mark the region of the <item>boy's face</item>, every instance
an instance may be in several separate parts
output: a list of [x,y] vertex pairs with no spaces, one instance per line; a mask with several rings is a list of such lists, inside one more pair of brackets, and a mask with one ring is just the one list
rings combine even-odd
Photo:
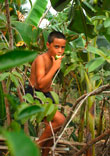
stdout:
[[54,57],[57,55],[63,55],[65,48],[66,44],[66,40],[57,38],[54,38],[53,42],[52,43],[48,43],[47,41],[47,46],[49,53],[50,51],[51,56],[55,56]]

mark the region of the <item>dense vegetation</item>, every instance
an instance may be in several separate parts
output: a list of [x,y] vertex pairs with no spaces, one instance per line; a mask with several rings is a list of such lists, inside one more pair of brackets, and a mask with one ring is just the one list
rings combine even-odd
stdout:
[[[55,15],[51,14],[49,6],[47,8],[48,0],[36,0],[34,4],[29,0],[31,9],[23,8],[23,4],[27,2],[24,0],[0,0],[0,127],[1,125],[0,131],[1,135],[5,137],[10,150],[10,152],[2,155],[25,156],[24,152],[28,156],[40,155],[38,150],[32,140],[30,136],[38,137],[38,130],[42,120],[45,115],[50,122],[57,108],[58,103],[60,106],[60,110],[64,113],[67,118],[67,120],[58,135],[59,136],[53,147],[53,156],[54,154],[54,150],[61,137],[67,141],[74,141],[79,143],[76,150],[72,153],[72,146],[70,150],[71,155],[80,155],[85,152],[85,147],[82,153],[77,152],[82,146],[79,142],[90,143],[90,149],[87,145],[86,154],[88,156],[95,156],[95,143],[103,139],[107,145],[110,132],[109,130],[110,120],[109,91],[110,87],[109,83],[110,69],[109,65],[110,61],[110,5],[109,0],[67,0],[63,1],[57,0],[51,0],[51,5],[57,12]],[[53,30],[61,31],[65,34],[67,41],[65,56],[62,63],[60,72],[57,76],[54,82],[54,90],[57,91],[52,93],[56,101],[56,105],[53,105],[51,101],[46,98],[43,94],[39,94],[38,98],[40,98],[43,104],[43,106],[29,94],[25,95],[25,87],[29,84],[29,79],[31,63],[37,55],[45,51],[46,51],[46,44],[48,33]],[[42,28],[41,25],[43,19],[49,20],[49,24]],[[99,140],[94,140],[99,136]],[[49,103],[47,108],[47,102]],[[105,139],[106,135],[108,139]],[[70,132],[67,131],[69,128]],[[63,136],[67,135],[67,137]]]

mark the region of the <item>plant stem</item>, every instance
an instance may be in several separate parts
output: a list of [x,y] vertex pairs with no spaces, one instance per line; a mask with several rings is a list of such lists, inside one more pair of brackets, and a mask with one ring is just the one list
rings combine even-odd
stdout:
[[[6,97],[5,98],[5,105],[6,111],[7,121],[8,127],[10,125],[11,121],[10,109],[8,101]],[[2,85],[4,94],[8,94],[6,87],[6,85],[4,81],[2,81]]]
[[9,35],[9,48],[12,49],[13,49],[13,38],[11,25],[10,18],[9,4],[8,0],[5,0],[6,12],[7,24]]

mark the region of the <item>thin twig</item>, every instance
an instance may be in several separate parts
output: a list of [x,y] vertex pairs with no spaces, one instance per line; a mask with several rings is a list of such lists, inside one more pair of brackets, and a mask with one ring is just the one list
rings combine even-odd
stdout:
[[57,76],[60,71],[60,68],[59,68],[56,73],[52,81],[52,85]]
[[[53,138],[53,142],[55,145],[55,136],[51,122],[49,122],[49,123],[51,130]],[[55,151],[52,151],[53,156],[55,156]]]

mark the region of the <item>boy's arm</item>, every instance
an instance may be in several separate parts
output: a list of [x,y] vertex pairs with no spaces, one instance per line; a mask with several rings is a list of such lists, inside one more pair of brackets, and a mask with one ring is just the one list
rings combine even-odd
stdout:
[[59,69],[60,68],[61,60],[62,58],[57,60],[56,61],[54,57],[52,57],[53,62],[52,66],[46,75],[45,70],[45,64],[44,60],[42,56],[38,56],[38,58],[36,60],[36,74],[37,82],[39,89],[43,90],[44,89],[49,88],[51,85],[52,79],[54,75],[58,68]]

